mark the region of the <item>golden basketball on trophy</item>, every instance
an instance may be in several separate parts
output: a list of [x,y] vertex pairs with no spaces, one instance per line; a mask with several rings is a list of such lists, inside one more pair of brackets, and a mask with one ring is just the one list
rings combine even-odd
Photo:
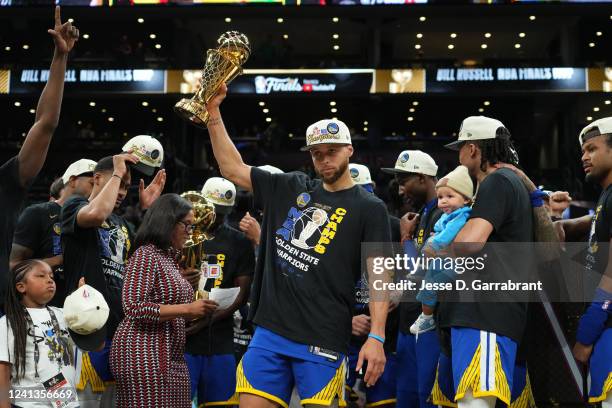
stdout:
[[[180,195],[192,204],[194,213],[194,228],[184,246],[182,251],[180,265],[186,269],[193,269],[202,270],[202,266],[206,258],[203,248],[204,241],[212,239],[212,235],[210,233],[210,229],[214,223],[216,218],[214,205],[207,200],[203,195],[195,191],[189,191]],[[206,277],[202,275],[195,294],[195,299],[206,299],[207,295],[204,291],[204,285]]]
[[191,99],[181,99],[174,107],[175,111],[182,117],[197,126],[205,128],[209,118],[208,113],[205,106],[214,95],[223,83],[228,83],[242,73],[242,66],[250,56],[251,50],[248,38],[242,33],[235,31],[228,31],[219,37],[217,41],[218,47],[207,51],[205,64],[200,82],[200,88]]

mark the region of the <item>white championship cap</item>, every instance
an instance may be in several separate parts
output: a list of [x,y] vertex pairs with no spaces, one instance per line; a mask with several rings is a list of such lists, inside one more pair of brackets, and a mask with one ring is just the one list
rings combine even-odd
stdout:
[[[501,121],[483,116],[470,116],[463,120],[459,131],[458,140],[445,145],[445,147],[454,150],[458,150],[464,142],[478,140],[482,140],[493,139],[503,137],[510,138],[510,134]],[[501,127],[502,131],[497,132]]]
[[268,165],[261,165],[263,166],[258,166],[259,169],[266,171],[272,174],[280,174],[284,173],[282,170],[274,166]]
[[153,175],[155,168],[161,167],[163,161],[164,153],[163,147],[159,141],[151,136],[147,135],[139,135],[132,138],[123,146],[122,151],[126,152],[133,149],[132,154],[139,158],[139,162],[133,166],[135,169],[149,176]]
[[321,144],[334,144],[351,145],[351,138],[349,130],[346,124],[340,120],[332,119],[323,119],[309,126],[306,132],[306,146],[301,148],[302,151],[310,150],[311,147]]
[[581,132],[579,136],[579,141],[581,146],[589,139],[595,137],[606,134],[612,134],[612,117],[606,117],[595,121],[586,126]]
[[62,177],[63,184],[67,184],[71,176],[72,177],[76,177],[91,173],[93,176],[93,172],[97,163],[92,160],[83,158],[76,161],[69,165]]
[[230,213],[235,203],[236,195],[236,189],[233,183],[221,177],[212,177],[206,181],[201,191],[202,195],[208,200],[214,204],[215,208],[215,212],[222,214],[226,214]]
[[102,294],[94,288],[86,284],[80,287],[71,294],[65,299],[63,309],[65,322],[76,345],[82,350],[91,351],[98,349],[104,341],[106,337],[106,323],[109,316],[109,308]]
[[405,150],[400,153],[397,160],[394,168],[382,168],[381,170],[386,173],[395,175],[400,174],[414,173],[427,175],[435,177],[437,174],[438,167],[433,158],[429,155],[419,150]]
[[349,163],[349,171],[352,179],[355,183],[359,185],[372,184],[371,174],[368,168],[364,165],[352,163]]

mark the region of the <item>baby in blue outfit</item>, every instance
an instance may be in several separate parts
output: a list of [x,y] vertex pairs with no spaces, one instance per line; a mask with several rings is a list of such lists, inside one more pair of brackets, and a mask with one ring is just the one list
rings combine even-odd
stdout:
[[[443,178],[436,184],[436,190],[438,202],[438,206],[444,213],[436,223],[434,227],[434,235],[427,240],[422,250],[428,258],[440,257],[444,258],[448,256],[446,250],[453,241],[470,216],[473,193],[473,183],[466,166],[459,166]],[[435,325],[433,314],[437,301],[437,294],[435,290],[421,289],[417,295],[417,300],[421,302],[422,312],[410,329],[411,333],[416,335],[434,329]],[[427,270],[424,280],[428,283],[439,283],[452,282],[456,277],[456,273],[451,270],[445,270],[441,268],[432,267]],[[428,265],[440,266],[440,262],[433,262]]]

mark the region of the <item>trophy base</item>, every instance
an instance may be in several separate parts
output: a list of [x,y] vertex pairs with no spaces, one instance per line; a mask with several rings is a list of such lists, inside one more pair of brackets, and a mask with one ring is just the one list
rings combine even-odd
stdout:
[[177,114],[183,118],[187,120],[196,126],[205,129],[209,118],[209,114],[204,105],[193,99],[182,99],[177,103],[175,104],[174,109]]
[[194,300],[200,300],[200,299],[204,300],[208,300],[209,298],[209,292],[201,290],[196,290],[194,294]]

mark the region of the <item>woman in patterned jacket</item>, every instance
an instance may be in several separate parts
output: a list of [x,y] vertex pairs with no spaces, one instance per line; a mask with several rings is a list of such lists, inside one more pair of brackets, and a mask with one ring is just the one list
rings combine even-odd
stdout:
[[135,244],[137,249],[129,260],[124,278],[122,299],[125,317],[119,326],[113,339],[110,360],[111,369],[116,380],[118,407],[138,408],[190,408],[190,380],[184,357],[185,331],[185,321],[210,315],[216,308],[216,303],[206,300],[193,301],[193,291],[190,284],[181,276],[177,260],[181,250],[193,228],[194,214],[191,204],[176,194],[167,194],[160,197],[149,209],[137,233]]

